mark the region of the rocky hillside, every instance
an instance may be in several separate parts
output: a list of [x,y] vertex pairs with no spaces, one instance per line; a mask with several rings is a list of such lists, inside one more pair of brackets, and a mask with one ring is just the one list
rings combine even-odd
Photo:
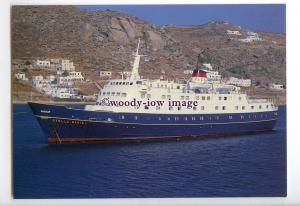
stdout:
[[[13,6],[12,11],[12,25],[11,29],[12,41],[12,59],[23,59],[50,58],[54,57],[71,59],[83,69],[90,76],[98,74],[100,70],[129,71],[131,67],[132,57],[139,37],[142,41],[142,53],[147,55],[142,62],[140,71],[142,76],[152,78],[160,76],[163,69],[168,78],[183,78],[183,70],[193,68],[196,63],[197,56],[200,52],[204,61],[209,62],[224,75],[251,78],[264,84],[270,82],[285,83],[286,79],[285,72],[286,63],[285,34],[257,32],[264,41],[252,43],[244,43],[237,40],[237,38],[246,38],[246,30],[226,22],[211,22],[198,26],[181,26],[171,25],[158,27],[129,14],[112,11],[87,11],[71,6]],[[238,30],[243,35],[239,36],[226,34],[226,30]]]

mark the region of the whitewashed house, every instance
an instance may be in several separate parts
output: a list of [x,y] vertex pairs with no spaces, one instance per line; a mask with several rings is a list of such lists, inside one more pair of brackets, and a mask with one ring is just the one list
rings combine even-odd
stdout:
[[273,90],[280,90],[278,91],[283,90],[284,90],[284,85],[280,84],[277,84],[273,83],[269,85],[269,88]]
[[75,66],[74,66],[72,61],[65,59],[61,59],[59,63],[60,63],[61,67],[62,70],[65,71],[73,71],[75,70]]
[[39,76],[32,76],[32,81],[34,85],[41,82],[42,80],[43,82],[43,76],[41,75],[37,75]]
[[242,87],[250,87],[251,85],[251,79],[241,79],[233,77],[231,77],[227,80],[227,84],[230,84]]
[[243,42],[248,43],[256,41],[262,41],[263,39],[259,37],[257,33],[253,32],[247,32],[247,36],[248,35],[245,39],[239,39],[239,41]]
[[25,73],[16,73],[15,76],[16,79],[24,81],[28,81],[28,77],[27,79]]
[[247,34],[249,36],[258,36],[258,34],[254,32],[250,31],[248,31]]
[[207,69],[212,70],[213,69],[211,64],[209,63],[204,63],[203,66],[205,66]]
[[46,75],[46,80],[50,81],[51,82],[55,81],[56,79],[57,78],[53,75],[48,75],[47,77]]
[[71,90],[73,89],[67,88],[58,88],[53,92],[52,96],[55,97],[64,99],[73,98],[75,95],[74,91]]
[[46,60],[37,60],[35,61],[34,62],[34,66],[41,68],[50,68],[50,61]]
[[226,30],[226,34],[231,35],[243,35],[239,32],[241,31],[233,30]]
[[186,75],[192,74],[193,72],[193,70],[185,70],[182,72]]
[[100,71],[100,77],[111,77],[112,75],[112,71]]
[[81,72],[72,71],[68,73],[70,74],[67,76],[71,78],[71,80],[76,81],[84,81],[84,77],[82,76]]
[[207,74],[207,79],[209,80],[216,81],[220,81],[221,79],[221,75],[216,71],[209,71]]

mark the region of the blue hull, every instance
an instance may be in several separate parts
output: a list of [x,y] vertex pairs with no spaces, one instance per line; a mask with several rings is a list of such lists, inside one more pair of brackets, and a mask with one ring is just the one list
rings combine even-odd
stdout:
[[174,115],[176,114],[156,114],[118,113],[98,111],[87,111],[79,109],[73,109],[63,106],[34,103],[28,103],[47,137],[49,142],[97,141],[111,141],[135,139],[179,138],[184,137],[197,137],[220,136],[232,135],[271,130],[274,128],[277,118],[277,112],[238,113],[216,114]]

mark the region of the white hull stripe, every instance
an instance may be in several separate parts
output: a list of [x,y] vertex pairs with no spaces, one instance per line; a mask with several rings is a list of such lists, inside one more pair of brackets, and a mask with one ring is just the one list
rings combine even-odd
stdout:
[[[75,121],[94,122],[110,124],[117,124],[142,125],[166,125],[164,126],[173,125],[200,125],[198,126],[205,125],[213,125],[236,124],[241,124],[250,123],[261,122],[265,122],[277,120],[278,119],[274,118],[266,120],[255,121],[237,122],[229,122],[211,123],[193,124],[162,124],[144,123],[128,123],[124,122],[108,121],[87,120],[76,119],[57,117],[51,117],[47,116],[35,115],[35,116],[40,118],[43,119],[60,119],[74,121]],[[193,120],[191,121],[195,121],[197,120]]]

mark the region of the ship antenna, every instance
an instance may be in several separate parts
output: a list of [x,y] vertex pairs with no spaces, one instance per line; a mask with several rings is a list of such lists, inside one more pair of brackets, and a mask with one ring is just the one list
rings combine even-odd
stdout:
[[200,54],[198,54],[197,62],[196,65],[196,69],[199,69],[200,58]]

